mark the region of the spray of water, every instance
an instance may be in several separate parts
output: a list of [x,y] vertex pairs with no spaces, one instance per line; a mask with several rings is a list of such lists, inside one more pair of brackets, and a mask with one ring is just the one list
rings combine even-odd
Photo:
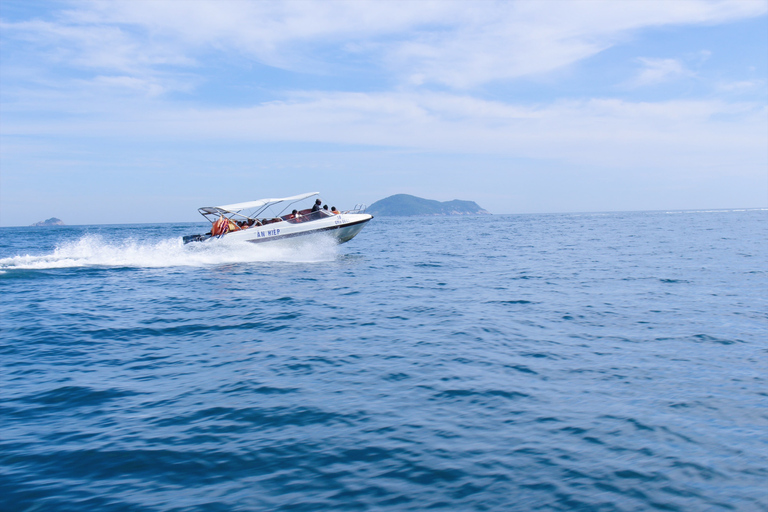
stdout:
[[338,246],[331,237],[319,235],[266,244],[254,244],[223,239],[185,245],[177,238],[149,242],[130,239],[115,242],[105,241],[101,236],[87,235],[75,241],[63,243],[50,253],[39,255],[20,255],[0,259],[0,271],[15,269],[42,269],[84,267],[150,267],[205,266],[238,263],[281,262],[315,262],[332,261],[338,255]]

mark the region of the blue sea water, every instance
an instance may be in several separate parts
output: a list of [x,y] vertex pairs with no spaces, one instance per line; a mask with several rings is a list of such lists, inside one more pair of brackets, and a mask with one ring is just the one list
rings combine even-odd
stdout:
[[217,244],[181,245],[180,236],[198,231],[198,226],[169,224],[0,229],[0,511],[82,511],[415,510],[520,511],[768,510],[768,210],[732,211],[477,216],[456,218],[376,218],[352,241],[339,247],[321,238],[283,247]]

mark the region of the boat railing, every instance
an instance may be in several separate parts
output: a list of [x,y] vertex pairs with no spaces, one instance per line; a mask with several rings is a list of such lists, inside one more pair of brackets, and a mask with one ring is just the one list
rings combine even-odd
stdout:
[[352,214],[361,214],[366,212],[367,206],[366,204],[356,204],[353,209],[347,210],[343,213]]

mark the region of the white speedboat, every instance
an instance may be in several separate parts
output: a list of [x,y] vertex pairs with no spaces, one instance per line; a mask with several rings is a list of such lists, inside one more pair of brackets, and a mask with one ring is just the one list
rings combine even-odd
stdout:
[[292,206],[319,193],[318,191],[285,198],[274,198],[214,207],[204,207],[197,209],[211,224],[211,231],[205,234],[183,236],[184,243],[209,241],[225,237],[229,240],[237,240],[255,243],[269,242],[320,233],[326,233],[332,236],[340,243],[346,242],[356,236],[373,216],[365,213],[365,205],[358,205],[352,210],[341,211],[325,209],[316,202],[316,206],[299,210]]

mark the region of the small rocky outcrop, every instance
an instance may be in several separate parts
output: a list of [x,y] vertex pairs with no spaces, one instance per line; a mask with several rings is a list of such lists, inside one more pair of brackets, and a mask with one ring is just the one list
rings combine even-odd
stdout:
[[36,227],[59,226],[63,226],[65,225],[62,220],[57,218],[53,217],[46,220],[37,222],[31,225],[32,226]]

